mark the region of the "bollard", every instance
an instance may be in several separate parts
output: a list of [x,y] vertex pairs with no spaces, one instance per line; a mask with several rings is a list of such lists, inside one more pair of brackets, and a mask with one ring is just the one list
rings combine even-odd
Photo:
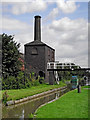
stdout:
[[81,85],[79,85],[77,86],[78,92],[79,93],[81,93]]

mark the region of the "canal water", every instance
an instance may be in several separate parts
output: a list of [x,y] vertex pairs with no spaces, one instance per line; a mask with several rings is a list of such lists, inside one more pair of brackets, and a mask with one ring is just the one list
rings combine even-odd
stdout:
[[68,91],[70,90],[66,88],[58,91],[44,96],[31,100],[18,104],[10,106],[3,107],[2,112],[2,117],[5,118],[18,118],[20,120],[24,118],[29,118],[30,113],[31,114],[35,114],[34,113],[38,107],[44,104],[54,100],[61,96],[63,94],[67,92]]

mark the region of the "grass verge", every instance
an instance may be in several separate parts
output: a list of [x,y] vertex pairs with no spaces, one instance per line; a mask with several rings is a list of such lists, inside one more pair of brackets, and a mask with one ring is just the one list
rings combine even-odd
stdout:
[[83,86],[83,88],[90,88],[90,86]]
[[82,87],[81,92],[82,93],[77,93],[77,89],[69,92],[67,93],[57,100],[51,103],[47,104],[44,106],[38,109],[36,113],[36,117],[39,118],[88,118],[88,91],[87,89],[83,89]]
[[8,98],[7,101],[12,100],[19,100],[19,99],[34,95],[40,93],[50,90],[61,87],[65,86],[66,84],[61,81],[60,80],[60,84],[58,85],[50,85],[42,84],[38,86],[34,86],[30,88],[24,89],[11,90],[3,90],[2,93],[5,93],[3,92],[7,91]]

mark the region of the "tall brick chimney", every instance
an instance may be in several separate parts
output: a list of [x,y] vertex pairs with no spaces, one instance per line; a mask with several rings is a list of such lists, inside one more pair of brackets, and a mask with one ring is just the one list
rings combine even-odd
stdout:
[[41,16],[37,15],[38,16],[35,16],[34,29],[34,41],[41,41]]

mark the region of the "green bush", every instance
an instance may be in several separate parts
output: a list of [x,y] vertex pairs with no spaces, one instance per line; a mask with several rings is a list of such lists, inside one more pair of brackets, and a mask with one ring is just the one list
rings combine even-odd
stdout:
[[2,78],[2,89],[6,90],[7,89],[16,89],[17,87],[16,82],[16,78],[13,76],[8,76],[6,79]]
[[17,83],[18,89],[25,88],[25,83],[24,72],[20,71],[18,74],[17,78],[15,79],[17,79]]
[[36,86],[40,85],[39,80],[33,79],[32,78],[31,84],[32,86]]
[[25,76],[25,86],[26,88],[30,88],[31,86],[31,82],[28,78],[28,77]]
[[26,88],[30,88],[32,86],[37,86],[44,83],[44,77],[38,77],[38,79],[36,79],[35,73],[32,73],[28,74],[21,71],[19,72],[18,73],[17,77],[11,76],[9,76],[5,79],[2,78],[2,88],[3,90],[14,89],[21,89],[24,88],[22,89]]
[[33,84],[35,86],[36,86],[40,85],[39,80],[35,80]]
[[39,77],[39,82],[40,84],[44,84],[44,77]]
[[19,72],[17,77],[12,76],[8,76],[6,79],[2,78],[2,89],[6,90],[7,89],[18,89],[25,88],[24,79],[24,73],[23,72]]

